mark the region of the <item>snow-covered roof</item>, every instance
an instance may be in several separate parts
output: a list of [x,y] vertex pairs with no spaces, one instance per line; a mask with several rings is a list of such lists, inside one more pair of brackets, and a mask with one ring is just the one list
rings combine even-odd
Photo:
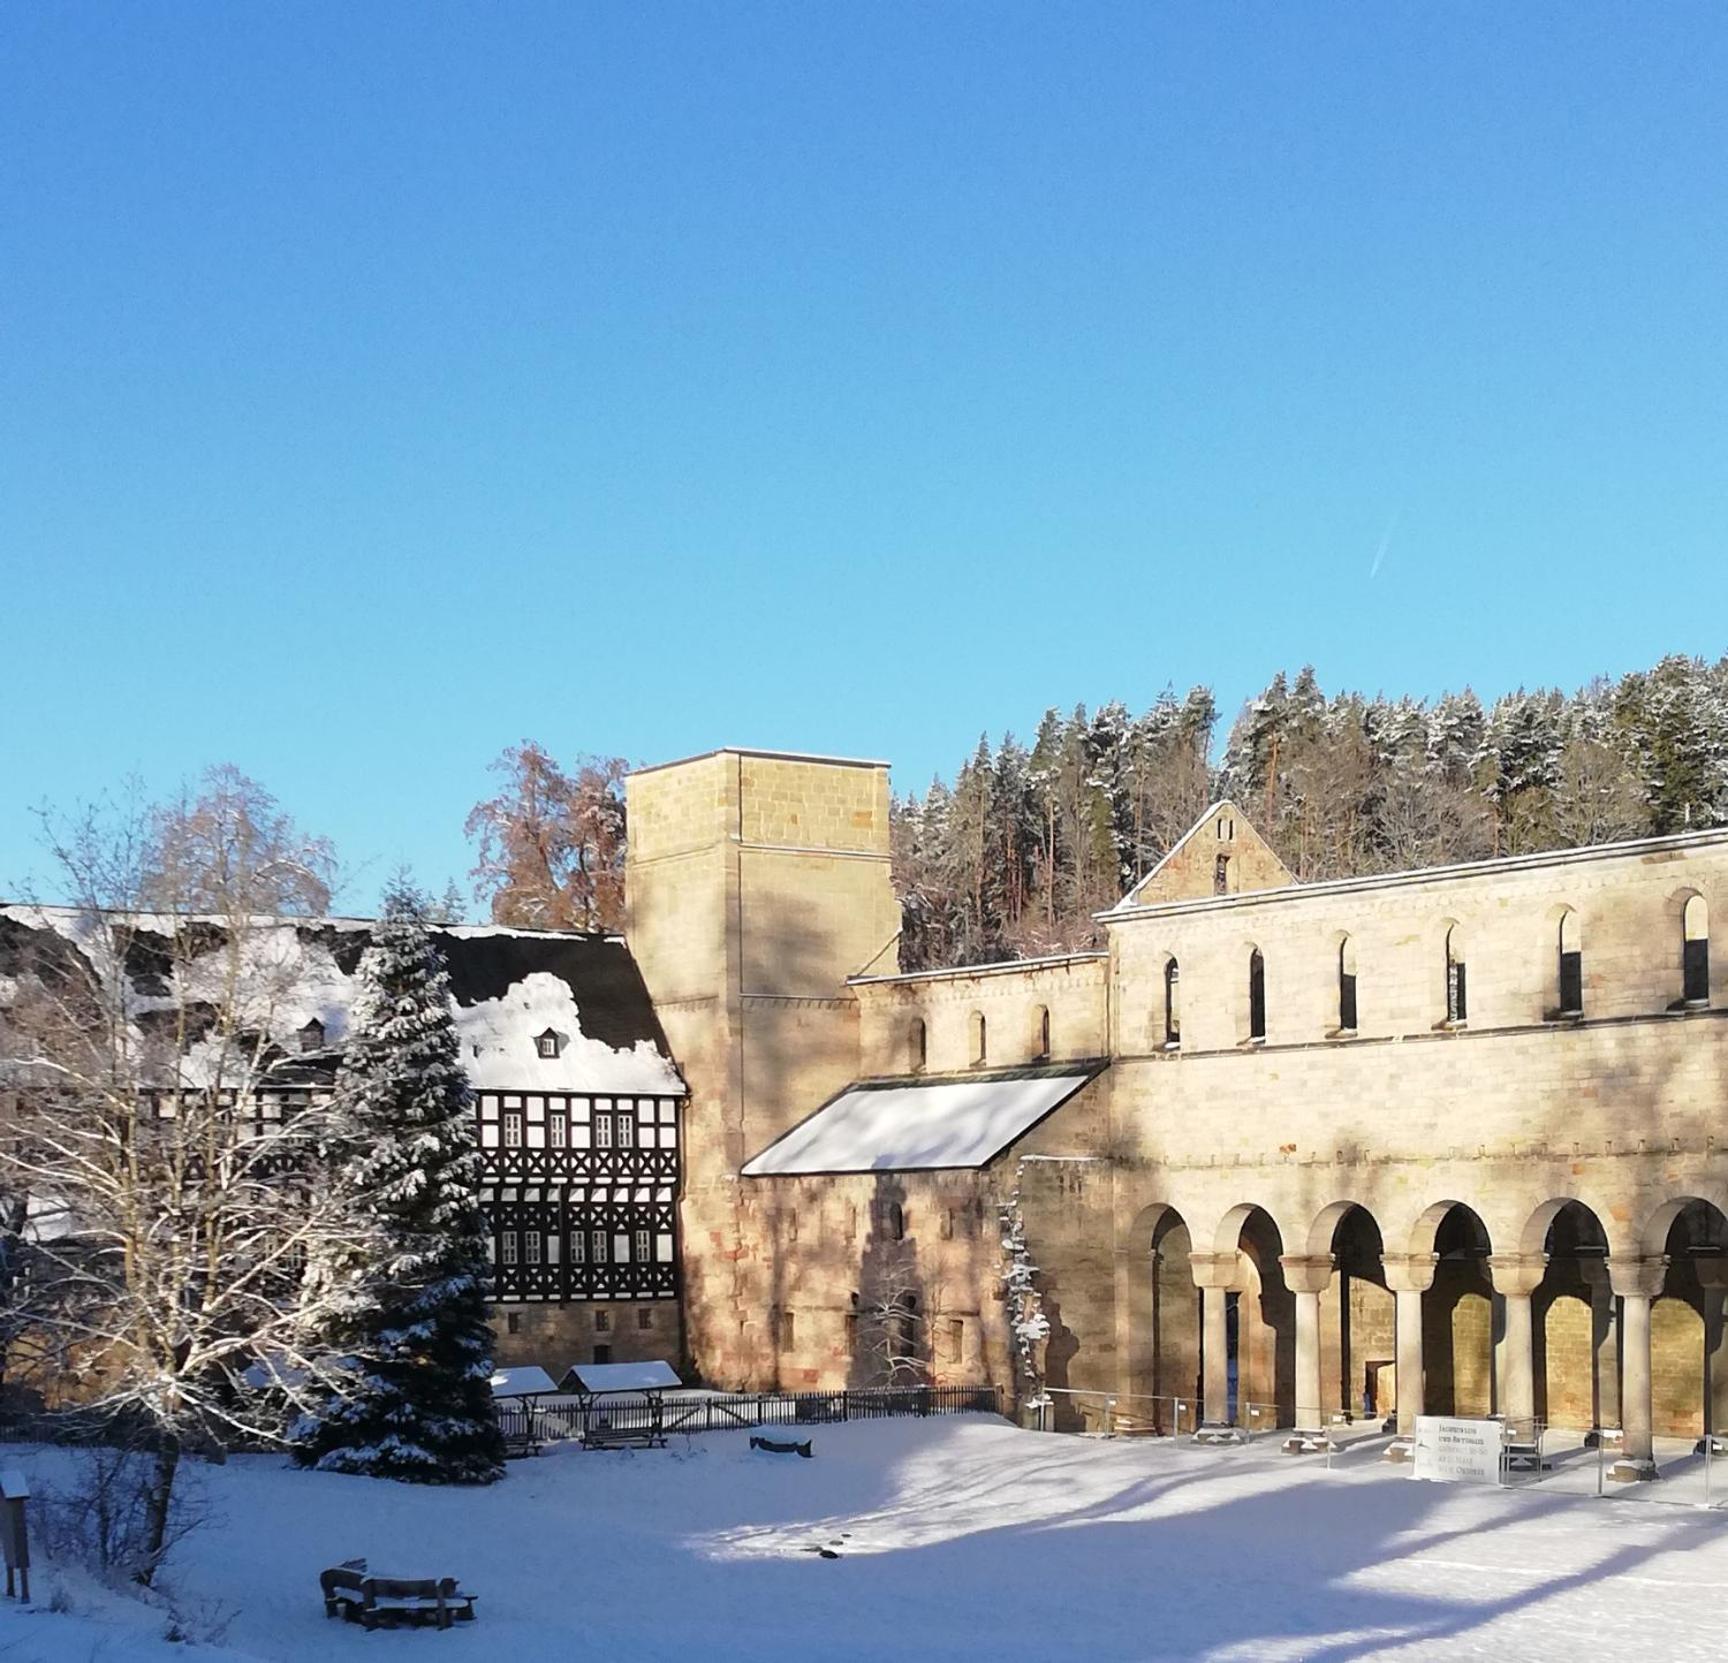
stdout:
[[573,1378],[579,1389],[589,1393],[624,1391],[654,1391],[678,1388],[682,1383],[676,1371],[665,1360],[606,1364],[588,1363],[572,1365],[565,1377],[567,1385]]
[[491,1377],[491,1391],[495,1399],[520,1397],[554,1392],[557,1388],[550,1375],[537,1365],[498,1369]]
[[[620,937],[493,926],[450,926],[431,932],[446,958],[464,1065],[476,1089],[544,1090],[623,1095],[685,1094],[638,967]],[[16,978],[46,960],[75,956],[105,984],[122,979],[127,1012],[135,1021],[201,999],[218,999],[227,971],[227,929],[221,921],[108,915],[80,909],[0,905],[0,1004],[5,1004]],[[266,1034],[284,1053],[279,1076],[327,1074],[346,1035],[355,972],[370,939],[371,920],[274,918],[250,921],[243,934],[238,1010],[250,1030]],[[174,951],[173,932],[192,929],[209,947],[188,962]],[[302,1031],[311,1022],[321,1023],[327,1056],[302,1055]],[[536,1038],[549,1028],[560,1037],[553,1056],[542,1056]],[[199,1042],[194,1042],[183,1077],[197,1079]]]
[[748,1162],[740,1170],[747,1177],[980,1168],[990,1162],[1105,1069],[1105,1061],[1047,1065],[931,1080],[872,1080],[851,1085]]

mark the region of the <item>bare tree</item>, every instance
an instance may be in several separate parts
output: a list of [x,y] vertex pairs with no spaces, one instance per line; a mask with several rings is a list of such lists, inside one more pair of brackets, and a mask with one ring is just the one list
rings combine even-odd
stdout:
[[465,823],[466,834],[478,842],[477,860],[472,872],[477,898],[489,903],[493,922],[535,927],[613,930],[623,927],[626,835],[622,783],[629,767],[621,757],[579,757],[574,772],[567,772],[542,746],[528,739],[505,750],[491,768],[505,779],[499,794],[476,805]]
[[329,1369],[314,1343],[333,1290],[314,1285],[302,1271],[333,1240],[352,1240],[354,1227],[317,1171],[327,1120],[317,1091],[287,1089],[290,1060],[281,1037],[298,1025],[299,934],[272,913],[322,896],[328,847],[300,836],[256,785],[224,769],[201,796],[162,808],[133,805],[44,822],[70,908],[7,908],[6,999],[0,1009],[0,1189],[29,1198],[19,1271],[4,1294],[15,1365],[150,1451],[155,1467],[145,1516],[142,1579],[148,1581],[170,1539],[172,1498],[182,1450],[281,1438],[288,1407]]

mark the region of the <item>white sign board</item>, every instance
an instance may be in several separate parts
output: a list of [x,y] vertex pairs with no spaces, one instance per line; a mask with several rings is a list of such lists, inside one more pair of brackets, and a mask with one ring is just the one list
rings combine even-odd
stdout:
[[1498,1484],[1504,1432],[1500,1421],[1429,1416],[1419,1416],[1416,1421],[1415,1444],[1411,1474],[1412,1478],[1439,1481],[1473,1481]]

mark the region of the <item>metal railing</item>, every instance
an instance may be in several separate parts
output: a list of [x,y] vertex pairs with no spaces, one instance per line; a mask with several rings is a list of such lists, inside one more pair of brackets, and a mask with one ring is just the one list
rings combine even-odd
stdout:
[[1001,1392],[997,1386],[953,1387],[910,1386],[838,1390],[672,1396],[658,1401],[638,1396],[499,1407],[499,1424],[508,1442],[552,1442],[580,1439],[591,1431],[697,1433],[771,1426],[804,1425],[905,1416],[925,1416],[961,1413],[1001,1413]]

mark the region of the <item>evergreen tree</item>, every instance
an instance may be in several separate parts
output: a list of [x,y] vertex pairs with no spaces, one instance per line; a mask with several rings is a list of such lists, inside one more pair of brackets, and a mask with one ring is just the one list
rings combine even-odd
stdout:
[[374,1256],[325,1268],[346,1294],[331,1351],[352,1359],[350,1392],[332,1397],[298,1429],[298,1458],[318,1468],[429,1483],[489,1483],[503,1473],[503,1447],[490,1391],[492,1338],[485,1308],[486,1233],[477,1198],[481,1167],[443,961],[428,934],[426,900],[405,885],[393,887],[359,967],[350,1038],[335,1091],[341,1167],[337,1177],[359,1226],[382,1245]]

